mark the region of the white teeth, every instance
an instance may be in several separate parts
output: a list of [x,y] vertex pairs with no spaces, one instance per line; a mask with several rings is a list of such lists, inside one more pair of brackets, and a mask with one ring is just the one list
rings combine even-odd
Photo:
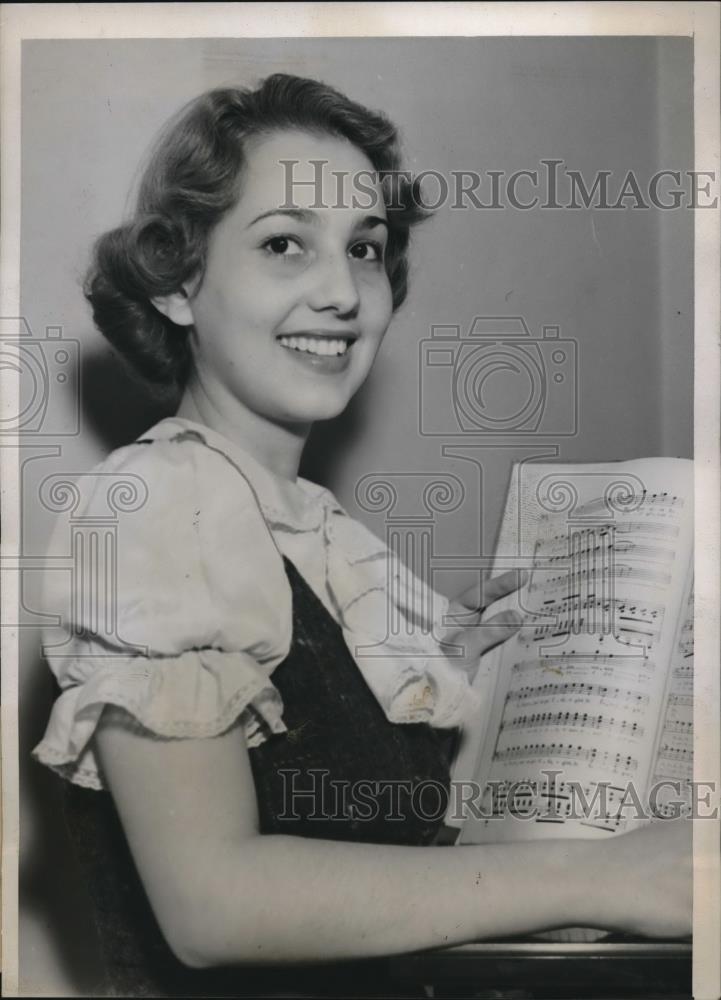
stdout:
[[322,356],[339,356],[345,354],[349,346],[349,341],[341,338],[333,338],[306,336],[284,336],[278,338],[280,343],[284,346],[295,350]]

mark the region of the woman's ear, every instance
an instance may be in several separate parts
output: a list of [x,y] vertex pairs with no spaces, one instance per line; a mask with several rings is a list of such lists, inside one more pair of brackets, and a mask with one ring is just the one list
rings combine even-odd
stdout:
[[153,306],[174,323],[180,326],[190,326],[195,324],[188,293],[183,289],[177,292],[164,296],[155,297],[151,299]]

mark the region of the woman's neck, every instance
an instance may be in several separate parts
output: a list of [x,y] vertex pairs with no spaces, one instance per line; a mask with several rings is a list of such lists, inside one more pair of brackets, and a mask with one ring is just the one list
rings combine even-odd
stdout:
[[310,431],[310,425],[295,425],[285,426],[264,418],[239,404],[235,398],[229,401],[212,398],[200,383],[192,377],[182,397],[177,416],[206,426],[222,435],[250,454],[265,467],[279,476],[292,481],[296,480],[303,449]]

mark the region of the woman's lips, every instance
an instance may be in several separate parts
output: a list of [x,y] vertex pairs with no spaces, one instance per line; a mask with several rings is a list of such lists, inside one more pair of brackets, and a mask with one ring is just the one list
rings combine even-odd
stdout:
[[350,355],[355,338],[348,335],[302,333],[281,335],[277,339],[279,344],[297,363],[320,373],[334,374],[342,371],[348,367]]
[[345,354],[350,345],[352,339],[348,336],[335,335],[322,335],[310,333],[304,334],[285,334],[278,337],[281,344],[291,349],[320,356],[335,356]]

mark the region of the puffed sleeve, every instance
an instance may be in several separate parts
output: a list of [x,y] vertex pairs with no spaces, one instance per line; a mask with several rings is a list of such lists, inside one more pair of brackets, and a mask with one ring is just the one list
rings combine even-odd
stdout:
[[43,607],[59,624],[44,630],[43,651],[60,688],[44,738],[33,755],[75,783],[96,788],[104,787],[93,748],[93,735],[105,705],[120,706],[156,737],[172,738],[217,736],[240,718],[250,746],[268,732],[283,732],[282,701],[269,676],[289,651],[292,634],[292,597],[281,556],[266,525],[250,482],[228,459],[189,436],[139,443],[118,450],[91,472],[55,489],[55,497],[70,498],[71,509],[57,519],[46,564]]

